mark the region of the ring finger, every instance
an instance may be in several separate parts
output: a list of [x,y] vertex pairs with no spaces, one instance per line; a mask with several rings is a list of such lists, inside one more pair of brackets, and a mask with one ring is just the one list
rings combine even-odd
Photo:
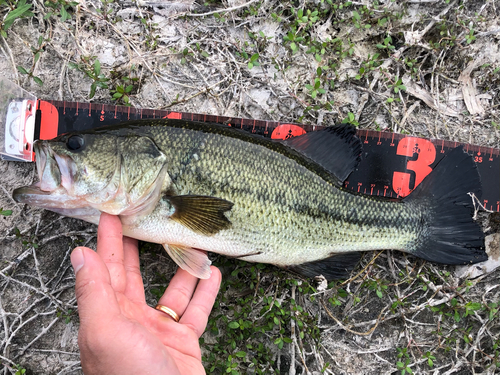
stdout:
[[170,283],[165,292],[158,302],[158,304],[166,306],[172,310],[180,317],[183,315],[193,295],[195,289],[199,279],[195,277],[188,272],[180,268],[179,268]]

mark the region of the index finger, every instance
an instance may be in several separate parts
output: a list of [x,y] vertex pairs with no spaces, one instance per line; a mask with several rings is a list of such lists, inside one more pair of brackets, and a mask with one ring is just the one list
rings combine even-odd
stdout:
[[211,266],[211,277],[208,279],[203,279],[199,281],[193,296],[189,304],[181,318],[179,323],[189,326],[199,338],[202,335],[206,327],[208,319],[220,287],[221,279],[221,274],[218,268]]
[[123,237],[122,232],[122,225],[120,219],[116,216],[110,215],[106,213],[102,213],[99,221],[97,240],[97,252],[103,260],[107,267],[109,272],[112,286],[115,291],[124,293],[126,284],[126,273],[124,265]]

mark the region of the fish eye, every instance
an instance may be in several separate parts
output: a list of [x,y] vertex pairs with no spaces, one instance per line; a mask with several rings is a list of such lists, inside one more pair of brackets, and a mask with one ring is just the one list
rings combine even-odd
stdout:
[[68,150],[75,151],[79,151],[83,148],[85,143],[84,138],[80,135],[72,135],[67,139],[66,144]]

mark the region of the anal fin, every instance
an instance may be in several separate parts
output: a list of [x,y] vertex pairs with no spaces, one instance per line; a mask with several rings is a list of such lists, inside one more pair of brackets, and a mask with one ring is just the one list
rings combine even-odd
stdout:
[[210,268],[211,262],[208,258],[207,253],[204,251],[185,246],[172,244],[163,244],[164,248],[175,263],[181,268],[187,271],[199,279],[206,279],[210,278],[211,272]]
[[328,280],[341,279],[345,279],[349,278],[352,271],[358,263],[362,255],[362,252],[351,252],[343,254],[345,253],[336,254],[328,258],[320,260],[287,267],[291,271],[295,272],[307,277],[312,278],[322,275]]

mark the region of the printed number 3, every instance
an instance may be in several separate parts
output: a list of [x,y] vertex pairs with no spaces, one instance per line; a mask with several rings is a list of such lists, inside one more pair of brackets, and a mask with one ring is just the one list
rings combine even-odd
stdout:
[[410,137],[405,137],[399,141],[397,148],[397,155],[412,157],[416,152],[417,156],[417,160],[407,160],[406,170],[413,171],[415,174],[415,182],[413,188],[410,188],[410,173],[394,171],[393,176],[393,181],[392,183],[394,191],[401,197],[409,195],[432,170],[430,166],[435,160],[436,156],[436,152],[434,144],[428,140]]

